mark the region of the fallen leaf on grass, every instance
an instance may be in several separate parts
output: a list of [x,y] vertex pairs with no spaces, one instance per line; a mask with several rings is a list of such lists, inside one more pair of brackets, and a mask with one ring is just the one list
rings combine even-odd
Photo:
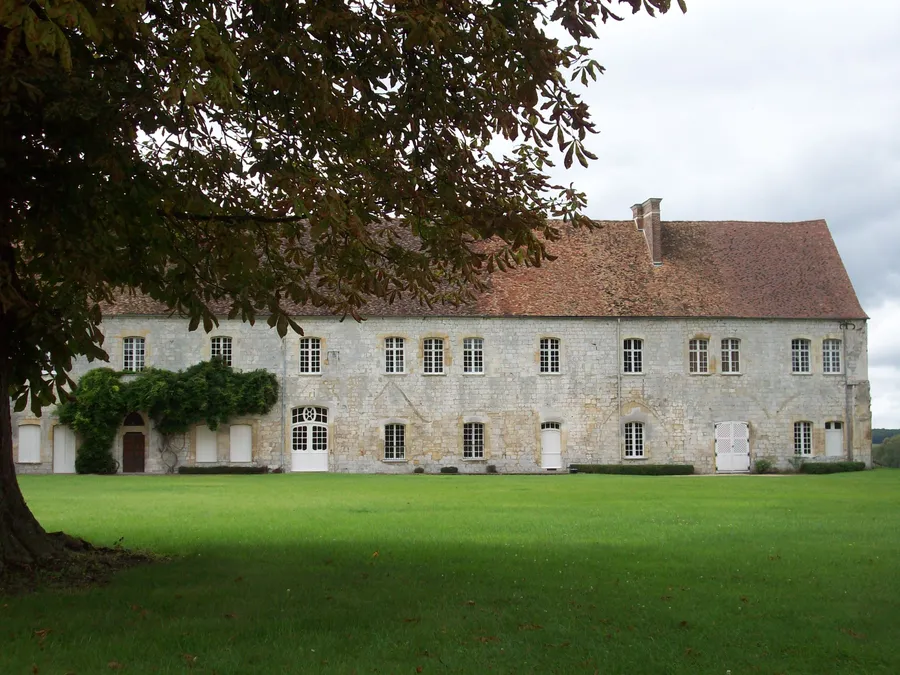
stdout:
[[687,628],[689,627],[689,623],[685,620],[684,620],[679,623],[679,627],[683,628]]
[[672,596],[668,595],[664,595],[659,598],[663,601],[668,601],[672,599]]
[[114,670],[121,669],[124,667],[122,663],[115,661],[112,661],[108,662],[108,668]]
[[423,666],[417,666],[416,669],[416,673],[422,673],[423,671]]
[[379,551],[376,550],[371,556],[373,559],[379,557]]
[[542,630],[543,628],[541,625],[529,623],[519,624],[518,626],[519,630]]
[[39,638],[39,642],[42,643],[46,639],[47,635],[51,633],[52,629],[47,628],[34,631],[34,635]]
[[742,595],[740,598],[741,602],[745,603],[745,604],[749,603],[749,599],[745,596]]
[[188,667],[193,667],[193,665],[196,661],[198,657],[187,653],[181,655]]
[[544,647],[557,648],[565,648],[570,646],[570,641],[564,641],[558,645],[549,643],[544,643]]
[[39,671],[39,670],[36,664],[32,664],[32,670],[31,668],[33,675],[38,675]]
[[224,616],[229,619],[235,619],[237,618],[237,614],[233,612],[229,613],[226,613]]
[[418,617],[413,617],[415,618],[407,618],[403,619],[404,623],[417,623],[421,621],[422,620]]
[[468,600],[464,602],[465,605],[474,606],[476,603],[476,601],[472,600]]
[[495,636],[478,636],[476,640],[483,643],[495,642],[499,642],[499,638]]
[[866,639],[866,635],[861,633],[857,633],[851,629],[841,628],[839,631],[851,637],[858,639]]

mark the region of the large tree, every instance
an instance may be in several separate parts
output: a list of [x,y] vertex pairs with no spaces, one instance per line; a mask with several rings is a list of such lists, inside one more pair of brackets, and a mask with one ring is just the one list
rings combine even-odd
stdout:
[[[583,194],[550,184],[545,170],[557,148],[568,165],[593,159],[583,142],[595,128],[571,81],[587,82],[602,71],[583,42],[619,10],[666,12],[668,0],[0,0],[0,510],[0,568],[37,565],[61,553],[58,540],[47,536],[27,507],[15,479],[9,402],[39,410],[66,393],[73,358],[104,359],[101,306],[123,292],[141,292],[210,330],[221,302],[244,321],[263,313],[280,334],[299,329],[282,305],[306,303],[356,317],[368,298],[408,295],[427,303],[464,301],[494,268],[539,263],[546,255],[542,242],[557,236],[548,214],[582,224]],[[505,138],[507,151],[491,153],[490,143]],[[486,249],[478,243],[491,237],[497,243]]]

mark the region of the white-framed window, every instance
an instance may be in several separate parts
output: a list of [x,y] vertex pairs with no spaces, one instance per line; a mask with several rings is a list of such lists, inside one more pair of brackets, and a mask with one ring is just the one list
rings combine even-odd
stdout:
[[444,340],[441,338],[425,338],[423,342],[423,370],[424,374],[444,374]]
[[625,446],[625,458],[644,458],[644,424],[641,422],[627,422],[625,425],[625,432],[624,436]]
[[232,358],[233,354],[232,345],[232,338],[225,336],[217,336],[211,338],[211,358],[219,358],[223,361],[224,365],[231,367],[233,364]]
[[553,421],[554,422],[542,422],[540,426],[541,430],[561,430],[561,423]]
[[41,463],[41,427],[36,424],[23,424],[18,427],[18,463]]
[[823,340],[823,372],[833,374],[842,373],[841,357],[842,347],[842,340],[830,338]]
[[709,347],[709,343],[708,339],[699,338],[689,339],[689,372],[696,374],[704,374],[709,373],[709,360],[708,355]]
[[484,361],[483,338],[477,337],[463,339],[463,372],[466,374],[484,374]]
[[292,409],[292,452],[328,452],[328,411],[325,407],[305,406]]
[[791,343],[792,353],[792,373],[811,373],[810,358],[810,340],[802,338],[794,338]]
[[540,339],[540,373],[560,373],[560,341],[558,338],[549,337]]
[[812,454],[812,423],[806,421],[794,422],[794,454],[798,456],[808,456]]
[[299,366],[301,374],[321,374],[321,339],[317,337],[300,337]]
[[642,357],[643,343],[642,339],[630,338],[623,340],[623,373],[643,373],[643,361]]
[[479,422],[469,422],[463,424],[463,459],[484,459],[484,424]]
[[145,338],[141,337],[127,337],[123,339],[123,371],[134,372],[140,372],[144,370],[145,364]]
[[384,428],[384,460],[401,460],[405,459],[405,424],[393,423],[391,424],[386,424]]
[[403,337],[388,337],[384,339],[385,355],[385,373],[392,374],[405,373],[405,353],[404,349],[405,341]]
[[721,369],[722,373],[740,373],[740,340],[736,338],[726,338],[721,340]]

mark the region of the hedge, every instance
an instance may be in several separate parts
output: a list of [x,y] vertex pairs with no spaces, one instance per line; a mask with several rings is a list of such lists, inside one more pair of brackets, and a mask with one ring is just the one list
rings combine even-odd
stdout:
[[809,474],[827,474],[844,472],[861,471],[865,469],[865,462],[856,462],[844,461],[842,462],[806,462],[801,465],[799,472]]
[[664,465],[644,464],[611,464],[607,465],[593,464],[572,464],[569,469],[575,468],[580,473],[611,474],[644,475],[687,475],[695,473],[693,465],[668,464]]
[[264,474],[269,472],[268,466],[239,466],[219,465],[217,466],[182,466],[178,468],[178,474]]
[[440,474],[458,474],[458,467],[452,466],[445,466],[440,468]]

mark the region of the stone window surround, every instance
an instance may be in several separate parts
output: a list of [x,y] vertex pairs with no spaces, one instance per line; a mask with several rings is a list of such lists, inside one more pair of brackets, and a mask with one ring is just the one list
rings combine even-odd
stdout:
[[[621,365],[619,369],[622,375],[627,376],[641,376],[645,375],[647,371],[646,366],[646,339],[641,335],[633,334],[621,335],[620,343],[617,347],[620,351]],[[636,351],[640,353],[641,361],[641,369],[638,371],[625,371],[625,356],[626,350],[625,346],[628,341],[639,341],[640,345],[637,350],[631,349],[632,352]]]
[[[619,432],[621,435],[620,455],[623,461],[634,462],[649,460],[652,448],[650,446],[653,436],[653,427],[651,423],[651,415],[640,407],[634,406],[621,415]],[[625,452],[625,425],[634,422],[638,422],[642,424],[643,455],[636,457],[632,456],[626,457]]]
[[[234,357],[234,345],[235,341],[231,335],[221,334],[223,335],[209,335],[210,359],[217,355],[214,354],[214,346],[218,340],[220,356],[227,351],[227,362],[223,357],[226,366],[233,367],[235,362]],[[226,350],[223,345],[228,345]]]
[[[147,345],[148,341],[146,336],[138,335],[127,335],[122,337],[122,371],[132,373],[142,372],[148,367],[147,362]],[[132,359],[131,367],[129,369],[126,357],[127,346],[130,340]],[[138,346],[140,346],[140,360],[138,369]]]
[[[421,338],[420,345],[422,357],[422,376],[434,377],[447,376],[449,369],[448,348],[449,341],[444,335],[438,335],[426,334]],[[426,372],[426,354],[430,354],[432,359],[432,372]],[[434,357],[436,353],[440,353],[440,371],[433,371],[436,364]],[[429,349],[426,345],[427,341],[435,341],[440,341],[440,350],[435,350],[433,342]]]
[[[808,335],[795,335],[790,338],[789,348],[790,346],[790,371],[792,375],[805,376],[812,375],[814,371],[813,366],[813,339]],[[808,362],[808,370],[794,370],[793,364],[794,352],[794,342],[799,340],[806,342]]]
[[[729,336],[730,337],[721,338],[719,342],[720,348],[720,374],[727,376],[739,376],[743,374],[743,352],[742,348],[743,344],[743,340],[737,337]],[[724,367],[725,360],[721,355],[726,351],[723,344],[727,340],[736,341],[737,347],[728,349],[729,353],[734,352],[738,355],[738,369],[725,372]]]
[[[486,462],[490,456],[490,423],[487,415],[476,415],[465,415],[461,417],[458,430],[459,455],[463,462]],[[482,425],[483,429],[483,457],[464,458],[464,434],[465,424],[478,423]]]
[[[829,333],[823,336],[821,343],[821,351],[823,362],[822,371],[824,376],[840,376],[844,375],[845,362],[844,355],[844,346],[842,336]],[[837,341],[838,362],[839,368],[834,371],[827,371],[825,368],[825,343],[830,340]]]
[[[388,335],[381,338],[382,356],[382,374],[392,376],[409,374],[407,347],[408,340],[406,336],[402,335]],[[388,370],[388,362],[387,357],[389,350],[393,357],[393,370]],[[398,351],[402,359],[402,368],[398,369],[396,365]],[[389,348],[389,339],[391,342]]]
[[[688,340],[688,373],[692,376],[708,376],[712,374],[710,363],[710,336],[705,334],[696,334]],[[693,363],[692,359],[695,354],[697,359],[697,370],[691,370]],[[701,362],[700,355],[705,353],[705,363]],[[701,365],[705,366],[704,370],[699,369]],[[697,349],[690,348],[693,343]]]
[[[796,420],[792,423],[793,434],[793,441],[792,445],[794,457],[812,457],[815,455],[814,432],[815,425],[808,419]],[[803,452],[804,448],[808,445],[809,451],[808,453]],[[804,432],[804,428],[808,431],[808,435]],[[804,427],[799,425],[807,425]]]
[[[538,356],[539,374],[543,376],[557,376],[562,375],[562,368],[563,354],[562,339],[555,335],[540,335],[538,338]],[[552,357],[555,350],[557,359],[557,370],[552,370],[553,361]],[[546,351],[547,371],[543,369],[544,355]],[[544,348],[544,341],[548,341],[546,350]]]

